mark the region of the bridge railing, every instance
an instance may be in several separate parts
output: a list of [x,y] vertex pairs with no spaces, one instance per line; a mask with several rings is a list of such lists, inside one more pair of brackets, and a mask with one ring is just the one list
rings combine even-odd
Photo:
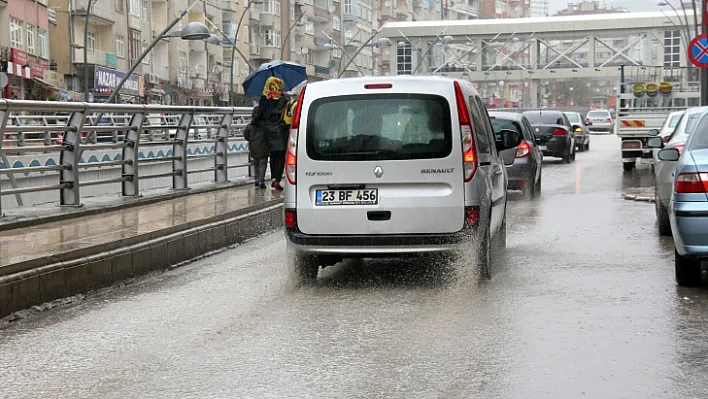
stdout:
[[[176,106],[0,100],[0,177],[10,181],[9,188],[0,188],[0,197],[14,195],[19,206],[23,205],[22,194],[41,192],[58,192],[59,204],[65,206],[81,206],[81,188],[100,185],[119,184],[122,196],[139,197],[141,192],[141,181],[170,177],[172,190],[189,189],[188,175],[194,174],[213,173],[213,183],[227,183],[230,169],[246,168],[244,175],[250,175],[247,159],[240,163],[229,164],[229,152],[245,151],[242,133],[250,118],[252,109],[243,107],[198,107]],[[161,173],[153,173],[145,166],[157,163],[171,163],[171,170]],[[42,173],[41,184],[18,184],[18,178]],[[101,171],[107,168],[120,169],[120,173],[82,173],[89,171]],[[32,162],[22,163],[16,159],[28,159],[27,155],[34,155]],[[198,163],[193,160],[202,160],[200,168],[189,167]],[[237,146],[230,146],[230,142],[242,142]],[[87,175],[98,176],[92,179],[83,179]],[[4,214],[0,204],[0,218]],[[35,158],[46,159],[42,163]],[[87,162],[85,155],[92,157]]]

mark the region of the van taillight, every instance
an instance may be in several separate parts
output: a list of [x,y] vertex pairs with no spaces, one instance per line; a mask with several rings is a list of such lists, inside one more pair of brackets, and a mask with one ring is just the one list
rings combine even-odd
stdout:
[[306,87],[303,87],[299,95],[291,123],[288,141],[285,166],[286,178],[291,185],[296,185],[297,146],[297,143],[302,107]]
[[455,81],[454,85],[457,109],[462,141],[463,159],[464,181],[467,182],[471,181],[477,169],[477,162],[475,142],[470,117],[464,96],[459,83]]
[[284,222],[286,229],[287,229],[291,230],[296,229],[297,225],[296,220],[296,215],[294,210],[290,209],[286,209],[284,212]]

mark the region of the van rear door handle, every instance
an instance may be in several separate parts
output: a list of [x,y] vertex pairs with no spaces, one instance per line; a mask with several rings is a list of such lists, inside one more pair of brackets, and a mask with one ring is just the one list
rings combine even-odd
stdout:
[[368,220],[375,221],[385,221],[390,220],[391,216],[391,211],[368,211],[367,214]]

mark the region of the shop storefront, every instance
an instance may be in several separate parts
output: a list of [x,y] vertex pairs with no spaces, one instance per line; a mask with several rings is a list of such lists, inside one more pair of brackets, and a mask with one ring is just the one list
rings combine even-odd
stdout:
[[47,100],[57,89],[34,80],[38,78],[43,79],[45,70],[49,68],[48,61],[28,54],[21,50],[14,48],[10,48],[10,56],[6,67],[9,83],[5,88],[2,97],[29,100]]
[[[106,102],[113,93],[118,84],[125,75],[125,73],[109,68],[96,65],[93,68],[93,86],[92,90],[93,98],[93,102]],[[119,103],[142,103],[143,87],[142,76],[131,74],[124,84],[119,93],[118,100]]]

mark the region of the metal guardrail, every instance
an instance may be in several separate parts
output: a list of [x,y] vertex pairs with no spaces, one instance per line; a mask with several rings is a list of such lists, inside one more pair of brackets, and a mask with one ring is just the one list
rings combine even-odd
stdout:
[[[0,196],[15,195],[19,206],[22,206],[21,193],[59,190],[59,204],[63,206],[81,206],[80,187],[116,183],[121,183],[123,196],[137,197],[140,193],[140,181],[146,179],[172,177],[172,188],[176,190],[188,189],[188,174],[214,171],[214,183],[228,182],[228,169],[248,167],[248,163],[228,165],[229,140],[243,140],[242,133],[250,118],[252,107],[201,107],[31,101],[0,100],[0,160],[6,167],[0,169],[0,176],[5,175],[11,181],[12,189],[0,190]],[[59,153],[58,162],[53,165],[11,167],[8,156],[30,153]],[[14,175],[34,172],[57,172],[58,183],[19,188]],[[80,182],[79,171],[108,166],[121,166],[121,177]],[[96,162],[80,162],[82,153],[90,150],[120,150],[120,156],[113,160],[103,160]],[[139,174],[141,165],[157,162],[172,162],[172,173],[144,175]],[[161,157],[139,158],[139,149],[147,146],[171,146],[171,155]],[[214,145],[213,154],[187,154],[188,144],[205,143]],[[188,159],[214,158],[214,167],[196,170],[188,169]]]

